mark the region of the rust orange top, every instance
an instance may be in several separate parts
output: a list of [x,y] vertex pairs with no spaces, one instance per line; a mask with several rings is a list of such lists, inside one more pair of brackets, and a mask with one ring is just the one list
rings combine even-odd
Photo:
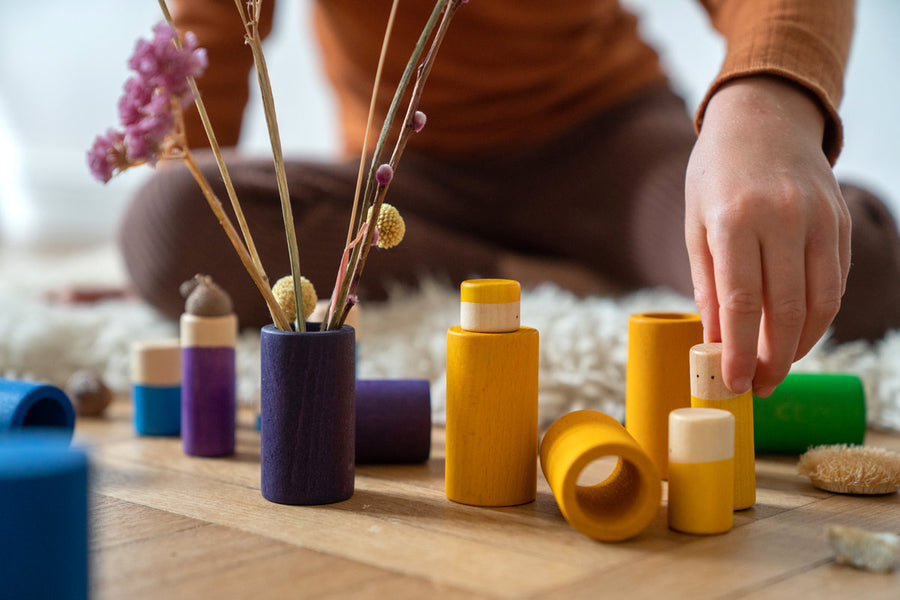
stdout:
[[[639,38],[635,18],[613,0],[473,0],[462,6],[454,19],[419,105],[429,118],[426,130],[412,138],[409,146],[436,153],[476,152],[540,142],[586,119],[643,88],[666,81],[655,52]],[[703,0],[713,25],[725,36],[728,50],[722,66],[694,120],[699,129],[707,100],[725,81],[752,74],[774,74],[798,83],[817,98],[828,118],[823,148],[833,163],[841,147],[841,127],[837,112],[853,25],[853,0]],[[391,3],[386,0],[322,0],[312,3],[314,30],[321,48],[324,70],[336,93],[345,151],[354,157],[360,149],[381,42]],[[235,145],[248,95],[247,77],[253,63],[234,4],[231,0],[174,0],[173,15],[179,30],[193,30],[209,53],[210,67],[200,82],[220,144]],[[380,125],[408,57],[435,3],[431,0],[407,0],[400,3],[381,88],[375,123]],[[198,118],[189,122],[188,137],[195,146],[205,140]],[[266,0],[260,29],[264,35],[270,31],[274,0]]]

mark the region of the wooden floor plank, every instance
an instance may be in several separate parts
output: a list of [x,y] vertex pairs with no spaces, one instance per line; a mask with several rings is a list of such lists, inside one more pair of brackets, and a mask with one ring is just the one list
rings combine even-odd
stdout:
[[[107,419],[79,420],[75,440],[89,449],[93,466],[92,509],[93,580],[97,598],[260,598],[472,598],[490,600],[505,598],[729,598],[846,597],[850,590],[864,590],[867,598],[897,598],[897,575],[878,576],[834,564],[822,530],[828,522],[900,533],[900,499],[899,495],[865,498],[835,495],[815,489],[796,472],[797,457],[757,457],[758,502],[754,508],[736,513],[734,530],[723,536],[707,537],[678,534],[667,528],[664,504],[648,529],[634,539],[619,544],[594,543],[571,528],[562,517],[545,481],[539,476],[538,501],[518,507],[476,508],[449,502],[443,492],[443,429],[434,428],[432,458],[425,465],[359,466],[355,494],[349,501],[322,507],[289,507],[266,502],[259,492],[259,435],[247,410],[241,413],[236,456],[222,459],[202,459],[183,455],[179,439],[139,437],[132,430],[128,405],[117,404]],[[900,436],[872,432],[866,442],[900,450]]]
[[628,589],[640,583],[628,597],[637,599],[680,598],[725,598],[744,595],[752,591],[755,597],[761,597],[769,582],[780,581],[785,573],[798,576],[830,560],[832,554],[824,534],[824,526],[834,523],[874,530],[900,531],[900,498],[895,495],[864,498],[834,495],[736,529],[725,535],[699,538],[684,535],[692,541],[673,553],[646,556],[622,566],[599,570],[576,584],[540,596],[547,599],[565,599],[594,598],[600,586],[615,589]]
[[539,557],[520,549],[508,549],[471,541],[450,532],[429,531],[405,522],[403,513],[390,518],[369,516],[363,508],[364,504],[372,505],[376,498],[361,491],[340,507],[293,507],[269,503],[254,489],[140,464],[103,454],[94,457],[100,467],[96,482],[99,493],[162,510],[177,512],[193,518],[242,530],[327,553],[338,554],[354,560],[401,573],[423,576],[443,584],[510,597],[531,593],[577,579],[585,571],[552,557]]

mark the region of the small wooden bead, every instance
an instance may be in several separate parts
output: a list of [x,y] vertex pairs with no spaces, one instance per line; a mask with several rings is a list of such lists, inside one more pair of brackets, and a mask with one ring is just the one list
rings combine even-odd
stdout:
[[521,287],[517,281],[502,279],[478,279],[465,281],[461,285],[460,325],[463,330],[484,333],[499,333],[516,331],[520,325],[520,307]]
[[181,381],[181,347],[178,339],[169,339],[153,341],[142,341],[131,343],[131,383],[155,386],[178,386]]

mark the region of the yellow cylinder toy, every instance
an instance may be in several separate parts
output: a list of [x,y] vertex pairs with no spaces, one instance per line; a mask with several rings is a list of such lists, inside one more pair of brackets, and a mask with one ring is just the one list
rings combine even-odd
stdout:
[[751,507],[756,500],[755,457],[753,422],[753,397],[750,391],[736,395],[727,388],[722,377],[721,361],[722,343],[705,343],[693,347],[690,351],[691,395],[691,406],[697,408],[715,408],[729,411],[734,415],[735,421],[734,448],[734,510],[741,510]]
[[691,407],[688,353],[691,347],[703,341],[702,325],[699,314],[685,313],[651,313],[632,314],[629,319],[626,388],[626,429],[648,454],[663,478],[667,478],[668,453],[668,415],[674,409]]
[[734,443],[735,419],[731,412],[709,408],[683,408],[671,412],[669,416],[669,441],[668,524],[671,529],[685,533],[700,534],[716,534],[728,532],[733,527],[734,461]]
[[446,446],[445,491],[450,501],[479,506],[510,506],[534,501],[536,495],[538,400],[539,335],[536,329],[519,326],[520,285],[511,280],[483,279],[465,281],[461,286],[461,325],[447,330]]
[[[661,504],[661,478],[656,466],[641,447],[615,419],[601,412],[590,410],[581,410],[564,415],[551,426],[544,436],[540,449],[541,467],[563,516],[579,532],[597,541],[622,541],[638,535],[653,521]],[[613,473],[597,485],[583,486],[578,484],[579,476],[589,464],[603,457],[618,457]]]

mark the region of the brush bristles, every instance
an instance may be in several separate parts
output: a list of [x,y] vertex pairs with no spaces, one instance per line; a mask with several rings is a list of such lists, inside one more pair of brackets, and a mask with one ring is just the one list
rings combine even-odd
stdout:
[[839,493],[872,495],[893,493],[900,489],[900,453],[878,448],[838,444],[813,447],[801,456],[798,466],[799,474],[809,477],[814,486],[827,491]]

